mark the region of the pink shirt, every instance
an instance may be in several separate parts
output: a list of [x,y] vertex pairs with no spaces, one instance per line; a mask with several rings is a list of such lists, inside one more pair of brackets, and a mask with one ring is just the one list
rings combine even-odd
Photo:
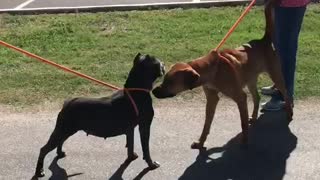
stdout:
[[284,7],[299,7],[306,6],[309,2],[309,0],[279,0],[279,6]]

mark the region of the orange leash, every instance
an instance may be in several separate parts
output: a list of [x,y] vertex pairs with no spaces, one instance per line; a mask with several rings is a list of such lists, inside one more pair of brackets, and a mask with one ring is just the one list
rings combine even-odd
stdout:
[[110,84],[94,78],[85,74],[79,72],[66,67],[49,60],[41,57],[39,56],[17,47],[5,42],[0,40],[0,45],[2,45],[9,48],[19,52],[26,55],[30,57],[38,60],[41,62],[48,64],[57,68],[76,75],[82,78],[95,82],[104,86],[106,86],[114,90],[124,90],[124,91],[128,96],[130,101],[133,106],[134,109],[137,116],[139,116],[139,111],[137,106],[134,100],[130,94],[129,91],[143,91],[149,93],[150,91],[151,90],[140,88],[120,88]]
[[70,73],[74,74],[85,79],[93,81],[97,83],[108,87],[114,90],[120,90],[120,88],[96,79],[94,78],[79,72],[66,67],[58,64],[54,62],[44,58],[17,47],[5,42],[0,40],[0,44],[4,46],[12,49],[26,55],[30,57],[38,60],[42,62],[50,65],[63,70]]
[[[139,115],[139,112],[137,106],[129,92],[130,91],[143,91],[148,93],[151,91],[150,90],[139,88],[119,88],[115,86],[110,84],[94,78],[85,74],[79,72],[66,67],[44,58],[12,45],[0,40],[0,45],[7,47],[26,55],[30,57],[38,60],[42,62],[63,70],[67,72],[71,73],[83,78],[97,83],[108,87],[114,90],[124,90],[128,96],[133,106],[137,116]],[[241,21],[243,18],[249,11],[253,5],[256,1],[257,0],[252,0],[252,1],[238,19],[218,45],[214,50],[218,52],[218,50],[225,42],[229,37]],[[219,53],[218,53],[219,57],[223,59],[235,70],[235,67],[223,56]]]
[[244,17],[249,11],[252,7],[256,1],[257,0],[252,0],[252,1],[241,15],[235,23],[229,30],[225,36],[220,42],[216,48],[213,50],[217,51],[218,51],[218,50],[225,42],[233,32],[238,25],[242,20]]
[[240,84],[240,80],[237,74],[237,71],[234,65],[225,57],[218,52],[218,51],[220,48],[226,41],[234,31],[239,24],[241,22],[245,15],[247,15],[250,10],[256,1],[257,0],[252,0],[252,1],[247,7],[245,10],[240,16],[234,24],[229,30],[227,33],[214,50],[215,51],[217,52],[218,56],[230,66],[234,72],[237,79]]

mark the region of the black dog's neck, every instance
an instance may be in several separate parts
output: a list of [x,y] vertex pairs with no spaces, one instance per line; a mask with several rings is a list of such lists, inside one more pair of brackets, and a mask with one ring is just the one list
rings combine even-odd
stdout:
[[[141,71],[139,71],[135,69],[134,69],[130,71],[130,72],[126,82],[124,86],[124,88],[129,90],[130,95],[131,95],[135,102],[138,106],[139,110],[146,102],[150,102],[152,101],[150,93],[153,87],[153,83],[156,78],[154,78],[150,75],[151,76],[145,76],[145,74]],[[130,90],[130,88],[139,88],[144,89],[150,91],[148,92],[141,90]]]
[[[145,89],[151,91],[153,87],[153,83],[155,80],[156,79],[151,76],[147,76],[147,78],[143,73],[138,71],[132,70],[132,72],[131,70],[124,86],[124,88],[129,88],[127,89],[134,88],[138,88]],[[143,92],[145,91],[140,91]]]
[[[128,90],[127,93],[133,98],[134,102],[137,106],[139,113],[141,113],[145,107],[152,107],[152,99],[150,94],[150,90],[151,92],[153,86],[153,82],[152,77],[147,77],[143,76],[143,73],[138,73],[134,71],[131,71],[124,86],[124,88]],[[147,90],[148,91],[140,90],[133,90],[135,89],[130,90],[130,88],[138,88]]]
[[[124,88],[128,89],[133,88],[145,89],[146,90],[151,91],[153,86],[151,81],[150,83],[143,82],[141,82],[146,80],[135,80],[133,81],[127,81],[124,86]],[[140,92],[144,92],[146,91],[142,91]]]

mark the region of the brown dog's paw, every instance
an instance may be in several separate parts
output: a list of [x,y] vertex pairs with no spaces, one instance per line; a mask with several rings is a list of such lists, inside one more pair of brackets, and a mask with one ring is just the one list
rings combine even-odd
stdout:
[[159,163],[155,161],[151,162],[149,162],[148,165],[150,170],[153,170],[159,167],[160,167],[160,163]]
[[128,163],[129,163],[137,159],[138,157],[139,156],[135,153],[131,154],[133,155],[129,155],[125,162]]
[[252,125],[256,122],[257,118],[251,117],[249,119],[249,125]]
[[191,146],[191,149],[197,149],[202,150],[206,150],[206,147],[203,146],[203,143],[197,142],[193,142]]

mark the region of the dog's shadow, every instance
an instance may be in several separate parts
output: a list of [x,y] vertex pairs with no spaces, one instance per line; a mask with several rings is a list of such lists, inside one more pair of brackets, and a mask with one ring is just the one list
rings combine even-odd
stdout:
[[[120,166],[115,172],[109,179],[110,180],[123,180],[122,176],[123,176],[124,171],[127,169],[131,162],[126,162],[125,160],[125,162],[120,165]],[[152,170],[148,167],[146,168],[145,168],[134,178],[132,179],[137,180],[143,179],[141,178],[146,175],[149,171],[150,171]]]
[[68,175],[65,169],[61,168],[58,164],[58,159],[59,161],[58,157],[55,157],[51,164],[50,163],[49,169],[52,173],[52,176],[48,179],[51,180],[68,180],[68,178],[84,174],[82,173],[77,173]]
[[[48,179],[51,180],[68,180],[68,178],[80,175],[84,174],[82,173],[77,173],[69,175],[67,173],[65,169],[61,168],[58,164],[59,157],[55,157],[49,167],[49,169],[52,173],[52,176]],[[123,179],[122,176],[124,172],[130,164],[132,162],[125,162],[127,161],[123,162],[117,170],[109,179],[112,180],[121,180]],[[144,169],[133,179],[136,180],[142,179],[142,177],[152,170],[148,167]],[[30,179],[33,180],[37,180],[39,179],[35,176],[34,176]]]
[[[244,180],[252,179],[267,180],[282,180],[285,173],[286,167],[286,161],[290,154],[295,149],[297,142],[297,137],[290,131],[286,118],[286,114],[283,112],[278,112],[276,113],[266,113],[260,116],[258,120],[250,127],[249,136],[249,145],[246,149],[240,145],[239,140],[240,134],[239,134],[222,147],[213,148],[199,154],[195,162],[186,169],[179,179],[184,180],[188,180],[199,179],[203,180],[207,179],[214,180],[225,180],[229,179]],[[220,155],[220,157],[213,158],[212,156]]]

